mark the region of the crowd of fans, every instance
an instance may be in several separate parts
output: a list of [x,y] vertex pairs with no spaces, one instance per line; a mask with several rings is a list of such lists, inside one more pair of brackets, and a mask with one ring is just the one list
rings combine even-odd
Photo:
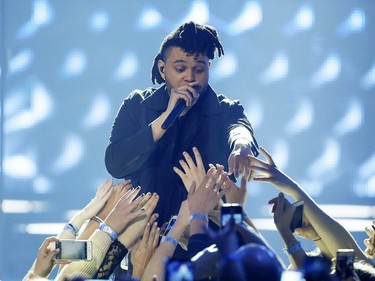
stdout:
[[[252,180],[270,183],[280,192],[277,197],[270,200],[275,225],[285,245],[285,253],[288,257],[290,264],[285,265],[272,248],[272,241],[266,241],[246,212],[247,187],[249,183],[247,179],[241,179],[238,184],[232,181],[221,164],[213,165],[205,172],[199,152],[195,147],[192,155],[186,156],[181,169],[175,167],[175,172],[180,176],[188,192],[188,197],[181,205],[169,228],[157,224],[158,214],[154,212],[159,200],[159,194],[142,193],[142,187],[133,187],[131,181],[127,180],[114,184],[112,180],[105,180],[91,201],[68,222],[58,235],[46,238],[41,245],[34,262],[22,281],[47,280],[55,266],[59,267],[54,280],[86,280],[90,279],[119,280],[260,280],[264,281],[323,280],[375,280],[374,255],[375,223],[365,229],[369,238],[364,241],[367,250],[362,250],[349,232],[333,218],[323,211],[319,206],[300,185],[279,169],[267,151],[260,147],[265,160],[248,155],[249,168],[255,172]],[[73,260],[55,259],[60,250],[50,246],[61,239],[72,239],[92,241],[92,259]],[[295,201],[303,200],[303,224],[294,230],[289,227],[296,209],[295,205],[287,200],[286,195],[290,196]],[[224,223],[222,219],[222,208],[227,208],[226,213],[234,206],[242,206],[241,221],[236,220],[237,213],[229,213],[229,219]],[[300,238],[313,240],[316,246],[314,251],[306,253],[301,245]],[[116,270],[125,265],[127,270]]]

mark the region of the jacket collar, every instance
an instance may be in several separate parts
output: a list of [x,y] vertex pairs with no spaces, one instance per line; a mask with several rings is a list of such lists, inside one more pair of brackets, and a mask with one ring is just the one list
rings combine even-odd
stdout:
[[[199,99],[195,106],[193,107],[199,114],[204,115],[213,115],[222,112],[222,109],[216,93],[211,87],[212,86],[208,85],[207,89],[202,95]],[[145,99],[141,103],[146,107],[152,110],[161,111],[166,110],[169,100],[169,96],[165,84],[157,89],[147,89],[145,95]]]

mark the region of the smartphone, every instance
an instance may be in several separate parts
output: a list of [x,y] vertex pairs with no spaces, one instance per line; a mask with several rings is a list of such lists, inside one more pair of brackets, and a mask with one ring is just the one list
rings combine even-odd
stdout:
[[52,250],[56,249],[60,249],[60,251],[55,257],[55,259],[68,260],[91,260],[92,258],[92,242],[88,240],[60,239],[62,240],[51,243],[51,248]]
[[355,253],[353,249],[339,249],[338,251],[337,249],[336,260],[336,264],[335,271],[338,276],[343,279],[349,278],[349,277],[353,276],[353,265],[355,257]]
[[174,225],[177,219],[177,218],[176,214],[175,216],[172,216],[169,221],[165,229],[161,235],[162,236],[166,236],[172,228]]
[[293,204],[295,207],[295,211],[293,215],[292,219],[290,223],[290,229],[293,233],[294,232],[296,228],[302,227],[303,223],[303,215],[304,201],[302,200],[298,201],[293,203]]
[[221,226],[225,226],[230,220],[233,216],[233,218],[236,224],[238,224],[242,222],[243,218],[243,209],[241,204],[233,203],[224,203],[221,207]]
[[194,264],[189,260],[180,259],[172,258],[165,258],[165,280],[168,281],[193,281],[194,279]]

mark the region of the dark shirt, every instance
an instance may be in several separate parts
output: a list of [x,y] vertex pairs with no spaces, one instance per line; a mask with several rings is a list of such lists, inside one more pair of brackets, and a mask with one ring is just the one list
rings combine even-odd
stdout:
[[[209,86],[196,103],[185,115],[177,119],[168,129],[158,142],[154,143],[151,127],[151,123],[163,113],[167,108],[169,97],[164,85],[158,89],[150,88],[143,91],[135,90],[125,99],[116,117],[113,125],[109,144],[106,150],[105,159],[106,168],[113,177],[131,179],[133,186],[141,186],[141,192],[158,192],[160,199],[155,211],[159,214],[159,222],[163,223],[169,220],[171,216],[178,213],[182,201],[186,199],[187,192],[180,178],[173,170],[174,165],[181,168],[178,161],[184,159],[181,153],[185,151],[192,155],[192,148],[197,147],[202,157],[205,167],[208,168],[208,164],[222,164],[227,171],[227,161],[236,139],[250,137],[239,134],[235,136],[229,134],[239,126],[247,129],[253,137],[252,127],[245,115],[242,105],[237,101],[228,100],[225,96],[216,94],[213,89]],[[248,142],[255,142],[255,137]]]

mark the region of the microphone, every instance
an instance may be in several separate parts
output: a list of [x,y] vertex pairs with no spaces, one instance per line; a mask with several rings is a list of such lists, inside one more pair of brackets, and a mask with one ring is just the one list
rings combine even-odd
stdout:
[[186,107],[186,101],[183,99],[179,99],[174,107],[163,123],[161,127],[163,128],[161,129],[167,130],[173,123],[181,113]]

